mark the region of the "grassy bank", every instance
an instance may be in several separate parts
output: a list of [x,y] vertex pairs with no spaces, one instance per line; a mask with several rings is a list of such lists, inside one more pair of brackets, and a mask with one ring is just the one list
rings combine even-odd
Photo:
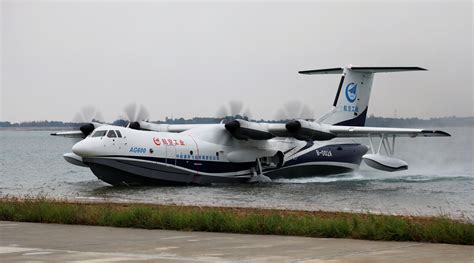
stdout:
[[141,228],[239,233],[287,235],[314,237],[366,239],[370,240],[411,241],[474,245],[474,224],[455,220],[444,217],[415,217],[383,215],[331,212],[318,212],[271,210],[267,209],[172,206],[137,204],[98,203],[70,203],[39,198],[31,200],[5,199],[0,201],[0,220],[51,223],[92,225]]

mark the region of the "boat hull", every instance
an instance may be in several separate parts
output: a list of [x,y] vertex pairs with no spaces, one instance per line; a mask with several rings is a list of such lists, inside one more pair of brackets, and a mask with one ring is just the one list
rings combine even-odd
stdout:
[[[205,185],[219,183],[241,183],[252,182],[254,162],[240,163],[233,163],[206,161],[184,161],[175,159],[141,158],[134,156],[100,156],[102,157],[84,158],[83,162],[88,165],[94,174],[101,180],[115,186],[160,185],[188,185],[192,184]],[[318,176],[324,176],[349,172],[358,169],[363,156],[367,151],[367,147],[356,144],[332,146],[331,156],[318,156],[317,151],[310,151],[293,159],[287,160],[282,167],[264,170],[264,175],[271,179],[284,178],[294,178]],[[319,147],[318,152],[324,151]],[[325,154],[330,150],[324,150]]]

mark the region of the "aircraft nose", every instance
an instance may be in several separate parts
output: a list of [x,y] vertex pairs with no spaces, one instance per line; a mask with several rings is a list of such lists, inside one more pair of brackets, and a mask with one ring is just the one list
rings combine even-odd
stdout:
[[72,148],[72,152],[77,155],[82,157],[86,157],[86,156],[90,155],[91,151],[90,152],[90,147],[88,147],[88,143],[84,140],[81,141],[75,144]]

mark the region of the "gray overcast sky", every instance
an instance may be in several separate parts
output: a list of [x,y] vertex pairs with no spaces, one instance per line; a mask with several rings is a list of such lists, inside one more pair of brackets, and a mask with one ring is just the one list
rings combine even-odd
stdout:
[[116,119],[123,111],[123,107],[131,102],[143,104],[149,109],[152,120],[172,117],[215,116],[218,108],[231,100],[242,100],[256,118],[274,118],[277,111],[286,101],[299,100],[311,106],[318,115],[325,113],[330,107],[336,92],[339,76],[308,76],[296,74],[298,70],[340,66],[350,64],[365,66],[419,66],[429,68],[428,72],[393,73],[376,75],[368,113],[380,116],[393,116],[396,109],[398,117],[473,116],[473,3],[469,1],[448,3],[404,1],[388,2],[251,2],[222,3],[204,2],[135,2],[95,1],[83,2],[1,1],[1,105],[0,120],[18,121],[35,120],[69,120],[86,105],[96,105],[108,121]]

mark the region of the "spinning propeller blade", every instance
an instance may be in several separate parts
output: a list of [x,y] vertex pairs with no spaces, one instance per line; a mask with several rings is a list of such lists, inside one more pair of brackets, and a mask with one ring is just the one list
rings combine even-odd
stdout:
[[124,111],[126,115],[127,120],[131,122],[143,121],[149,118],[149,114],[148,110],[142,105],[139,105],[139,107],[136,103],[132,103],[125,106]]
[[[86,137],[93,132],[96,127],[97,123],[103,123],[104,121],[103,115],[101,113],[95,106],[89,105],[84,107],[83,107],[81,111],[74,116],[73,122],[82,124],[79,128],[79,129],[85,137]],[[96,124],[93,123],[95,122]]]
[[[225,123],[229,123],[229,125],[232,125],[232,121],[236,119],[243,119],[247,120],[251,118],[251,114],[249,109],[245,108],[243,102],[234,100],[225,105],[221,106],[217,112],[216,117],[222,119]],[[219,144],[230,145],[234,138],[226,127],[223,126],[222,133],[218,135],[218,140],[217,140]]]
[[136,103],[132,103],[125,106],[124,110],[127,122],[128,121],[129,122],[128,127],[132,129],[140,130],[140,126],[139,121],[143,121],[148,119],[149,117],[149,113],[147,109],[142,105],[139,105],[139,107]]
[[216,117],[222,119],[226,122],[227,122],[236,118],[249,119],[251,118],[251,114],[249,109],[244,107],[244,105],[242,101],[234,101],[229,101],[228,105],[225,105],[221,106],[217,112]]
[[102,125],[104,119],[103,118],[102,114],[98,111],[96,107],[92,106],[87,106],[82,108],[80,112],[76,114],[73,120],[74,123],[83,124],[79,127],[79,131],[75,130],[76,131],[69,131],[50,133],[54,136],[59,136],[80,139],[82,139],[86,137],[94,131],[94,129]]
[[299,101],[291,101],[284,104],[281,109],[277,112],[276,117],[277,120],[290,120],[297,119],[314,120],[314,111],[307,105]]
[[104,120],[103,116],[99,110],[94,106],[90,105],[83,107],[81,111],[78,114],[77,112],[74,118],[73,117],[73,122],[78,123],[87,123],[95,121],[96,122],[104,122]]

